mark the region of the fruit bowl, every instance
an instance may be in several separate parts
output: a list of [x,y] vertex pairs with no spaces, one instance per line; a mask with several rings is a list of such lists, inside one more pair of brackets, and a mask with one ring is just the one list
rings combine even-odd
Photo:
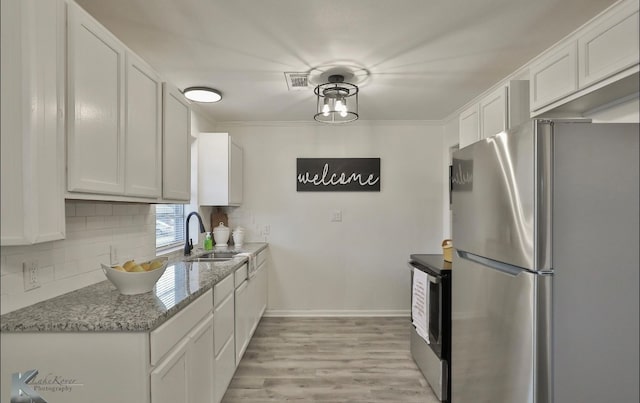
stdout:
[[[102,264],[102,268],[105,275],[115,286],[122,295],[133,295],[140,294],[152,291],[155,284],[165,271],[167,267],[168,258],[158,258],[150,261],[139,264],[139,265],[132,261],[126,263],[122,266],[110,266]],[[133,271],[127,271],[122,267],[126,265],[135,270]],[[148,271],[141,267],[149,267]],[[136,267],[142,268],[141,271]],[[128,265],[130,262],[134,263]]]

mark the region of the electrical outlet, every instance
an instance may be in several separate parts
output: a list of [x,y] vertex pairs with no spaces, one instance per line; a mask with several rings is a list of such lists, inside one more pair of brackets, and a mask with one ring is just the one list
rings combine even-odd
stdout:
[[263,230],[263,235],[269,235],[270,233],[270,225],[266,224],[268,225],[264,225]]
[[24,290],[27,291],[40,287],[38,276],[38,261],[29,261],[23,263],[23,272]]
[[341,222],[342,220],[342,214],[341,210],[336,210],[332,212],[331,222]]
[[116,246],[111,245],[110,248],[110,263],[111,265],[115,265],[119,263],[118,260],[118,255]]

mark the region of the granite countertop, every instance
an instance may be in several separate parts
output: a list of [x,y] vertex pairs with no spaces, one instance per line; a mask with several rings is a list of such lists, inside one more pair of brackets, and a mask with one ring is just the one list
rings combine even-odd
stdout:
[[[228,261],[218,262],[187,262],[182,260],[170,261],[165,272],[156,284],[152,292],[129,296],[120,294],[112,283],[107,280],[71,292],[0,316],[0,332],[147,332],[153,330],[237,269],[250,258],[246,256],[238,256]],[[253,256],[267,247],[267,243],[249,243],[243,245],[241,249],[232,251],[248,253]],[[213,252],[230,250],[216,248]],[[198,256],[194,253],[191,257]]]

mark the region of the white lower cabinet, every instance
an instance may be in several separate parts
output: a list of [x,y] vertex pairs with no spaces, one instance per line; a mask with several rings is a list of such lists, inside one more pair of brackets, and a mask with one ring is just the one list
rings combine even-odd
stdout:
[[239,364],[249,343],[251,326],[251,303],[249,289],[249,281],[245,280],[235,289],[235,303],[236,307],[235,318],[235,342],[236,366]]
[[164,403],[185,402],[189,402],[188,377],[188,340],[184,340],[179,345],[175,346],[171,354],[157,365],[151,373],[151,402],[156,403]]
[[150,338],[150,359],[152,367],[150,378],[151,382],[151,403],[187,402],[192,403],[213,402],[214,396],[214,322],[212,309],[213,305],[213,291],[209,291],[151,333]]
[[189,365],[188,380],[188,401],[192,403],[214,402],[214,382],[211,380],[215,378],[214,365],[214,324],[213,315],[208,315],[207,319],[192,332],[188,349],[188,361]]
[[215,358],[214,365],[214,379],[213,381],[215,390],[214,401],[220,403],[236,369],[235,348],[235,308],[234,275],[229,275],[226,279],[215,285],[214,290],[214,354]]
[[195,403],[220,403],[266,307],[267,265],[264,251],[256,258],[257,268],[252,277],[248,276],[248,264],[241,265],[238,269],[154,330],[147,332],[72,332],[1,333],[0,354],[0,390],[11,390],[12,375],[33,370],[38,370],[36,382],[53,375],[74,381],[67,389],[43,388],[41,395],[46,401],[72,403],[90,402]]
[[182,402],[197,403],[214,402],[214,385],[212,381],[214,377],[213,342],[213,317],[210,313],[194,330],[174,347],[169,355],[158,364],[151,372],[151,403],[169,403]]

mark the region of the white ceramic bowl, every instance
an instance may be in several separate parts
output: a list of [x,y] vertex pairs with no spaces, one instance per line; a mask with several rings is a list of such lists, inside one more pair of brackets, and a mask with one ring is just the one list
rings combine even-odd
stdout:
[[159,258],[153,260],[163,260],[163,265],[159,268],[145,272],[126,272],[114,269],[112,267],[102,264],[102,268],[106,276],[115,286],[122,295],[133,295],[140,294],[152,291],[154,286],[160,277],[162,276],[166,269],[168,260],[167,258]]

